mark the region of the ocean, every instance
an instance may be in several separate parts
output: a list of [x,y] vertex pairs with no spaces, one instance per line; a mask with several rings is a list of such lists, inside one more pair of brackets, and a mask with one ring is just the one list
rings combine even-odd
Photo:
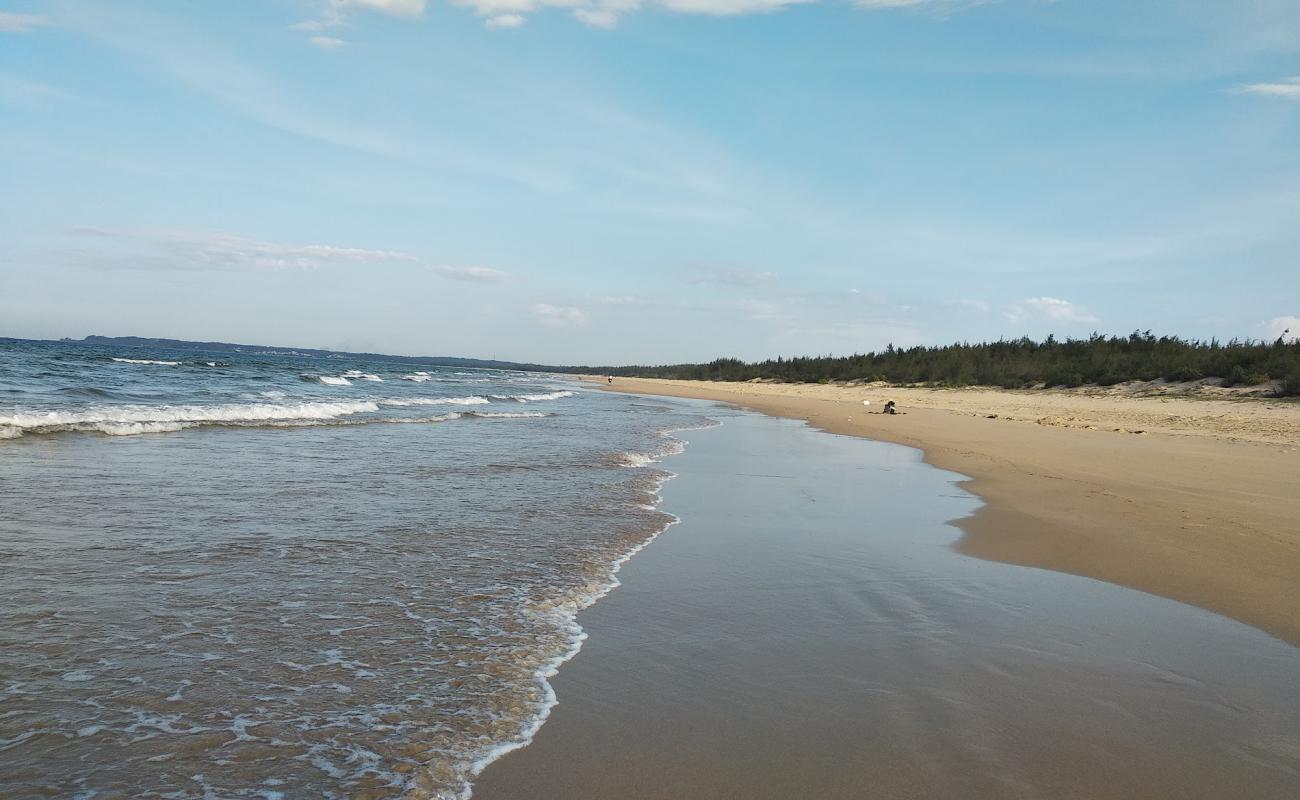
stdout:
[[29,798],[464,798],[473,775],[495,757],[528,741],[555,701],[546,678],[582,644],[575,613],[615,586],[618,566],[675,520],[658,507],[658,489],[673,475],[659,462],[683,447],[672,433],[714,424],[688,405],[603,393],[557,376],[293,353],[210,353],[0,340],[0,581],[6,597],[0,642],[0,796]]

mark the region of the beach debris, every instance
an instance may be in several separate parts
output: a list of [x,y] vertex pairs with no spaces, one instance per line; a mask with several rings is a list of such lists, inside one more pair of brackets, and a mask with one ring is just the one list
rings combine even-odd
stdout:
[[988,419],[998,419],[998,414],[990,414],[985,417]]

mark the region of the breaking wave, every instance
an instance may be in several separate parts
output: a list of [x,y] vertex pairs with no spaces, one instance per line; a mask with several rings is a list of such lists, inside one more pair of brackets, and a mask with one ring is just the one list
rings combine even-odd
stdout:
[[486,404],[491,402],[488,398],[477,396],[470,396],[466,397],[448,397],[432,398],[426,397],[402,399],[387,399],[379,401],[380,405],[399,407],[437,405],[460,405],[464,406]]
[[124,358],[116,357],[112,357],[112,361],[122,363],[142,365],[160,365],[175,366],[180,365],[184,362],[176,361],[170,361]]
[[150,407],[140,406],[97,407],[79,411],[56,411],[0,415],[0,438],[16,438],[27,433],[48,433],[68,431],[85,431],[119,435],[176,431],[185,428],[206,425],[252,425],[294,421],[311,424],[356,414],[379,411],[378,405],[372,401],[337,402],[310,402],[287,404],[257,403],[204,406],[187,405]]
[[[376,423],[421,424],[444,422],[463,418],[508,419],[542,418],[552,416],[550,412],[453,412],[432,416],[378,417],[354,417],[379,411],[381,405],[433,405],[438,403],[382,400],[334,403],[314,402],[291,404],[252,403],[209,406],[105,407],[75,412],[43,412],[0,415],[0,440],[18,438],[28,434],[46,434],[68,432],[95,432],[117,436],[172,432],[198,427],[307,427],[323,425],[355,425]],[[467,398],[447,398],[448,401],[463,401]]]
[[539,402],[555,400],[575,396],[572,391],[563,390],[549,393],[539,394],[499,395],[489,395],[493,400],[512,401],[524,403],[529,402]]

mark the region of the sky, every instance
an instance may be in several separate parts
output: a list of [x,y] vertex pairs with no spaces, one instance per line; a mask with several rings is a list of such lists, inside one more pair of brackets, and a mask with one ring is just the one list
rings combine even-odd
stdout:
[[0,337],[132,335],[570,364],[654,363],[835,353],[1008,337],[1152,331],[1194,337],[1269,338],[1300,333],[1300,7],[1295,0],[428,0],[49,0],[0,0]]

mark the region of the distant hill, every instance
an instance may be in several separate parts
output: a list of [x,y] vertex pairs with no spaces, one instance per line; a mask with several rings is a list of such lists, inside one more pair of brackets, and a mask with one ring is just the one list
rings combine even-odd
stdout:
[[217,353],[272,354],[287,354],[320,357],[362,357],[366,359],[451,367],[482,368],[552,372],[561,371],[559,367],[505,361],[441,356],[435,357],[402,356],[372,353],[360,353],[308,348],[242,344],[209,341],[201,342],[173,339],[129,336],[119,337],[92,335],[79,340],[66,338],[61,341],[105,346],[147,348]]

